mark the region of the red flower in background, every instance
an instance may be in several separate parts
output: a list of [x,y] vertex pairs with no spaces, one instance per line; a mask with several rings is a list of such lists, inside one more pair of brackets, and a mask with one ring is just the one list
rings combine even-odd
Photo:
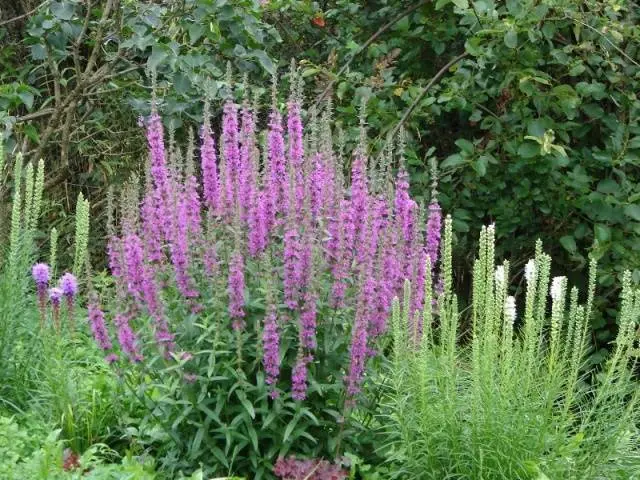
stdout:
[[326,24],[325,19],[321,11],[315,14],[315,15],[311,20],[312,23],[316,26],[320,28],[324,28]]
[[68,471],[74,470],[80,467],[80,460],[78,455],[68,448],[64,450],[63,457],[63,470]]

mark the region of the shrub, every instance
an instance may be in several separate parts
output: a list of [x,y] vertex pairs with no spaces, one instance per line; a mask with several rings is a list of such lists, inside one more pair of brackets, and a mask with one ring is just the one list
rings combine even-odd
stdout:
[[[526,296],[520,307],[509,293],[509,263],[494,267],[494,226],[482,230],[479,255],[474,267],[472,304],[468,316],[458,311],[457,298],[447,287],[437,299],[436,316],[429,307],[423,311],[425,330],[420,342],[411,342],[406,330],[411,323],[407,289],[403,306],[397,300],[393,308],[394,341],[392,366],[385,379],[391,386],[384,397],[385,411],[383,427],[386,440],[384,448],[396,468],[395,478],[438,479],[444,478],[531,479],[564,478],[569,479],[634,478],[640,466],[640,441],[640,390],[632,374],[638,358],[638,320],[640,316],[640,289],[632,286],[629,271],[623,278],[619,314],[619,330],[613,351],[604,368],[593,371],[584,363],[589,344],[589,322],[595,290],[596,264],[592,261],[586,303],[581,305],[576,287],[569,292],[566,277],[554,277],[549,288],[550,257],[543,253],[539,243],[535,258],[525,266]],[[450,239],[445,239],[446,249],[450,251]],[[426,299],[433,298],[428,285]]]
[[162,439],[165,465],[189,470],[202,462],[206,473],[250,474],[255,478],[270,477],[277,457],[288,455],[334,459],[344,450],[365,453],[371,450],[369,430],[373,413],[364,394],[367,363],[380,362],[379,350],[393,296],[400,292],[404,279],[415,280],[411,308],[421,309],[424,259],[438,250],[440,213],[435,197],[429,208],[429,239],[425,239],[425,212],[409,197],[405,171],[401,167],[395,185],[391,178],[392,158],[367,166],[364,135],[351,165],[351,185],[345,185],[342,154],[334,153],[331,121],[328,110],[320,120],[310,112],[311,128],[303,131],[298,78],[293,70],[285,139],[279,110],[274,105],[261,148],[255,128],[258,112],[245,100],[240,112],[231,98],[224,105],[219,161],[208,121],[202,128],[200,153],[202,186],[196,180],[192,146],[184,156],[171,144],[167,155],[161,120],[155,112],[147,122],[150,162],[144,197],[140,204],[135,180],[123,192],[119,234],[109,240],[110,269],[116,280],[116,302],[108,303],[118,342],[113,340],[97,299],[89,308],[97,341],[118,370],[149,413],[141,428]]
[[128,455],[118,463],[107,463],[118,459],[116,454],[104,445],[95,444],[79,457],[65,448],[65,442],[59,439],[60,430],[51,430],[49,424],[37,424],[19,425],[14,419],[0,415],[0,475],[3,480],[78,480],[82,479],[105,480],[154,480],[155,476],[152,459],[138,458]]

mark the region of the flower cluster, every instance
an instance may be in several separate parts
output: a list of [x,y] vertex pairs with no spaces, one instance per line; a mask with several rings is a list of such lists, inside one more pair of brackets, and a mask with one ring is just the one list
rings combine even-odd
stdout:
[[283,480],[342,480],[348,478],[349,472],[337,465],[334,465],[323,459],[317,459],[299,460],[295,458],[289,457],[287,458],[279,458],[274,467],[274,474],[279,478]]
[[[425,279],[436,271],[440,247],[441,210],[434,196],[425,215],[409,194],[408,174],[401,165],[395,181],[392,173],[396,159],[391,156],[382,162],[369,162],[363,139],[355,152],[350,174],[345,178],[343,158],[332,149],[330,116],[312,117],[311,128],[305,128],[303,108],[296,80],[284,115],[274,106],[269,114],[265,136],[258,135],[259,113],[247,100],[240,106],[230,99],[224,104],[220,136],[216,138],[205,107],[205,120],[200,132],[200,179],[175,153],[175,147],[165,148],[162,120],[155,109],[146,124],[150,157],[149,179],[142,201],[134,205],[135,215],[121,219],[121,235],[113,235],[108,244],[109,265],[117,283],[119,309],[113,318],[123,359],[142,361],[144,341],[137,339],[149,325],[155,332],[155,338],[168,359],[180,343],[180,324],[168,314],[167,291],[175,292],[195,316],[213,304],[226,306],[226,318],[217,325],[235,331],[239,343],[251,337],[261,343],[265,383],[270,386],[272,399],[280,395],[285,370],[290,375],[289,394],[298,401],[306,398],[315,363],[321,360],[318,330],[330,322],[325,313],[330,309],[349,319],[346,330],[350,336],[349,365],[343,365],[346,396],[353,401],[360,391],[368,359],[377,352],[376,339],[386,331],[393,298],[401,293],[405,280],[412,281],[411,305],[414,312],[433,306],[424,304]],[[253,322],[250,300],[254,298],[265,257],[275,266],[265,276],[273,295],[259,321]],[[93,312],[92,329],[101,348],[109,345],[98,314]],[[280,341],[282,336],[294,328],[293,343]],[[217,282],[212,294],[211,283],[222,277],[227,288]],[[289,358],[287,368],[281,368],[282,358]],[[387,188],[395,183],[395,193]]]
[[66,273],[59,279],[57,287],[48,288],[50,281],[51,269],[46,263],[38,263],[32,266],[32,277],[36,286],[38,298],[38,302],[41,314],[41,328],[44,328],[46,319],[47,307],[47,298],[51,306],[52,318],[55,327],[58,332],[60,331],[60,309],[62,297],[66,298],[67,304],[67,315],[69,323],[69,330],[74,332],[74,317],[73,312],[74,302],[78,292],[78,283],[76,277],[70,273]]

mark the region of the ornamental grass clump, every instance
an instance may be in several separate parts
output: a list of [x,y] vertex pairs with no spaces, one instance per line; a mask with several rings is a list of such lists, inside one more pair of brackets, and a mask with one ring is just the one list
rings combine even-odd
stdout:
[[[277,458],[291,454],[304,458],[336,458],[343,451],[371,441],[366,429],[372,420],[364,395],[369,364],[378,361],[393,297],[401,293],[404,280],[412,280],[412,309],[423,309],[424,261],[438,249],[440,214],[435,198],[427,213],[410,197],[401,155],[388,153],[379,163],[367,160],[365,134],[350,159],[336,152],[330,106],[320,116],[310,109],[304,122],[300,79],[292,69],[290,95],[284,115],[277,104],[275,87],[273,106],[265,119],[246,93],[240,106],[230,96],[224,103],[219,136],[212,129],[207,104],[197,152],[191,144],[184,149],[166,140],[162,120],[155,107],[146,122],[150,161],[142,195],[136,178],[123,190],[118,231],[112,227],[108,245],[110,269],[115,281],[115,301],[105,303],[108,332],[104,331],[96,302],[90,310],[97,342],[110,359],[119,358],[115,366],[150,413],[148,421],[161,427],[166,440],[156,445],[172,467],[188,470],[202,461],[208,473],[249,474],[251,478],[270,478]],[[396,180],[391,172],[400,164]],[[266,132],[257,130],[264,120]],[[432,238],[426,238],[427,222]]]
[[517,299],[511,295],[509,262],[496,266],[494,258],[494,226],[483,228],[473,276],[473,294],[469,307],[460,311],[456,295],[451,292],[451,223],[446,221],[443,255],[444,287],[441,294],[434,293],[427,281],[425,298],[437,301],[437,316],[428,308],[423,311],[424,334],[417,346],[407,340],[412,334],[411,288],[407,282],[403,300],[394,302],[392,364],[383,384],[390,385],[383,399],[382,432],[385,439],[379,449],[388,454],[397,478],[433,479],[452,478],[518,479],[631,479],[640,473],[640,387],[636,377],[639,355],[640,289],[632,284],[629,272],[623,275],[619,307],[618,332],[607,361],[602,368],[589,368],[590,322],[596,282],[596,263],[591,262],[589,288],[582,302],[577,288],[569,286],[565,277],[550,278],[551,260],[538,243],[535,257],[524,267],[525,297]]

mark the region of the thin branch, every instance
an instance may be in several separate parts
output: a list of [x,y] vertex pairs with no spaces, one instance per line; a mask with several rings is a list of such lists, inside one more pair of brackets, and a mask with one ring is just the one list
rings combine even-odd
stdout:
[[92,3],[91,0],[87,0],[87,10],[81,31],[75,41],[75,44],[73,48],[73,55],[75,67],[77,72],[80,73],[81,69],[80,60],[80,49],[82,41],[88,30],[91,14]]
[[389,143],[394,137],[423,99],[432,86],[439,81],[442,76],[454,65],[469,55],[466,52],[452,59],[437,72],[423,89],[418,96],[407,109],[399,121],[394,127],[389,135],[388,135],[384,145],[380,151],[382,153],[386,151]]
[[619,47],[615,44],[604,34],[598,30],[594,27],[576,18],[567,15],[565,18],[569,19],[586,27],[593,31],[599,35],[605,40],[616,50],[624,57],[635,65],[640,67],[640,64],[627,54]]
[[94,41],[95,42],[85,69],[84,74],[86,77],[92,70],[97,60],[98,54],[102,44],[104,29],[106,23],[117,0],[108,0],[103,10],[101,18],[99,22]]
[[50,2],[50,0],[46,0],[31,10],[23,14],[4,21],[0,22],[0,27],[1,27],[8,24],[21,20],[30,16],[36,12]]
[[36,119],[53,114],[56,109],[54,108],[43,108],[41,110],[24,115],[16,118],[16,123],[20,123]]
[[377,39],[381,35],[398,22],[419,8],[429,3],[432,0],[423,0],[418,3],[410,7],[383,26],[379,29],[361,46],[352,54],[343,66],[338,72],[333,80],[326,86],[324,90],[317,98],[314,105],[317,108],[333,87],[337,81],[350,65],[357,55],[363,51]]
[[61,80],[62,78],[57,64],[53,57],[51,50],[48,46],[46,46],[47,56],[47,60],[48,64],[53,76],[54,91],[54,95],[55,101],[56,106],[60,105],[62,96],[61,95]]

